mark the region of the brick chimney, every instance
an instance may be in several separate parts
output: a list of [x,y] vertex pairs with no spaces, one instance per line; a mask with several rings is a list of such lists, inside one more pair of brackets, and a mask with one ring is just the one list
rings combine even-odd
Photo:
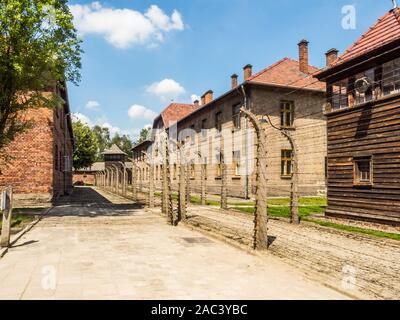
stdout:
[[205,93],[202,97],[201,95],[201,104],[203,105],[207,104],[205,102]]
[[308,44],[310,43],[306,40],[303,40],[298,43],[299,48],[299,68],[301,72],[308,74],[309,72],[308,50]]
[[245,81],[249,80],[252,76],[252,65],[250,64],[248,64],[243,68],[244,72],[244,79]]
[[199,106],[199,100],[195,100],[194,103],[194,105],[197,109]]
[[334,61],[338,58],[338,52],[340,52],[336,49],[334,48],[327,51],[326,56],[326,65],[327,67],[331,66]]
[[231,85],[232,89],[236,88],[238,85],[238,76],[237,74],[233,74],[231,77]]
[[210,90],[208,91],[204,94],[205,98],[205,104],[207,104],[211,102],[212,100],[213,102],[213,92],[214,91]]

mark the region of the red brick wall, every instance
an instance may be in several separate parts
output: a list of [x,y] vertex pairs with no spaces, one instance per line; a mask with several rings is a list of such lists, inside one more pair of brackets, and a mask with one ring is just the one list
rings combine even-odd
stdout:
[[94,185],[95,180],[94,175],[95,174],[87,173],[74,173],[73,176],[73,184],[80,183],[82,183],[86,185]]
[[[29,205],[40,203],[49,202],[56,197],[65,193],[65,191],[71,191],[72,185],[72,172],[63,173],[63,152],[72,157],[72,146],[71,135],[66,125],[64,109],[54,110],[43,108],[39,109],[31,109],[24,113],[24,117],[33,121],[33,127],[17,137],[4,151],[9,156],[8,161],[0,160],[0,188],[6,186],[12,186],[14,189],[14,197],[16,201],[16,205]],[[60,153],[61,163],[56,169],[56,161],[55,157],[56,145]]]

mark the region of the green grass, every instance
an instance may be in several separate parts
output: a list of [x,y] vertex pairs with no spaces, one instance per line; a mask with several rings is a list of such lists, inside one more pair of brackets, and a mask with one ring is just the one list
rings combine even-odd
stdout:
[[[269,216],[276,217],[280,217],[289,218],[290,216],[290,207],[288,206],[269,206],[267,211]],[[299,213],[300,217],[306,217],[312,214],[319,213],[323,213],[325,210],[325,206],[319,206],[316,205],[312,206],[303,206],[299,208]],[[243,207],[238,206],[233,209],[243,212],[250,213],[254,213],[256,208],[252,207]]]
[[[29,215],[17,212],[22,209],[16,209],[14,210],[13,211],[13,215],[11,221],[11,226],[12,228],[17,227],[21,225],[27,224],[35,219],[35,216],[30,214]],[[0,229],[1,231],[2,223],[2,218],[0,220]],[[0,213],[1,217],[2,217],[2,213],[0,210]],[[21,210],[24,211],[26,210]]]
[[[317,224],[321,226],[349,232],[356,233],[373,236],[381,238],[387,238],[400,241],[400,234],[392,233],[376,230],[347,225],[314,219],[309,217],[312,214],[319,213],[323,213],[325,210],[325,206],[311,205],[313,206],[304,206],[299,208],[299,214],[303,221],[305,221]],[[273,206],[268,208],[268,215],[272,217],[279,217],[290,218],[290,208],[285,206],[275,207]],[[235,207],[234,209],[239,211],[248,213],[252,214],[255,210],[254,207]]]
[[344,231],[355,233],[365,234],[368,235],[383,238],[387,238],[400,241],[400,234],[390,233],[382,231],[370,229],[363,228],[354,226],[350,226],[326,221],[317,220],[309,218],[306,218],[303,220],[317,224],[324,227],[328,227]]

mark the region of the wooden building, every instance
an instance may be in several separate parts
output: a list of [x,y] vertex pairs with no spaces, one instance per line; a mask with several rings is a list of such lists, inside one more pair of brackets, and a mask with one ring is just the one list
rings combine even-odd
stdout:
[[327,54],[327,68],[315,76],[320,80],[327,81],[327,102],[326,107],[328,155],[328,207],[326,214],[330,216],[342,216],[396,224],[400,224],[400,24],[400,8],[395,8],[381,18],[357,41],[342,55],[337,59],[337,50],[330,50]]

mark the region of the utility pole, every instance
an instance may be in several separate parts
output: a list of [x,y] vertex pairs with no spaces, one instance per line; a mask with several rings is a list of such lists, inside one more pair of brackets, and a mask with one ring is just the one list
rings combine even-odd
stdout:
[[252,112],[242,107],[241,111],[249,120],[252,124],[256,132],[257,140],[256,167],[256,182],[255,180],[256,198],[254,220],[253,249],[258,250],[268,249],[267,226],[268,221],[267,206],[267,166],[266,157],[267,153],[266,148],[266,140],[265,133],[260,122]]
[[137,180],[137,170],[135,161],[132,158],[132,193],[133,201],[137,201]]
[[179,155],[179,176],[178,199],[178,221],[185,220],[187,219],[187,195],[186,180],[187,172],[185,172],[186,165],[185,162],[183,142],[178,142],[177,147]]
[[148,204],[149,208],[154,208],[154,170],[153,161],[151,157],[149,157],[149,154],[143,151],[141,152],[146,156],[148,164],[149,170],[149,181],[148,200]]
[[226,210],[228,209],[227,196],[227,173],[225,160],[224,139],[222,135],[221,134],[220,141],[220,155],[221,175],[221,207],[222,209]]
[[199,150],[198,155],[200,160],[201,172],[201,205],[206,205],[206,165],[204,162],[205,158],[204,160],[201,153]]
[[162,196],[163,200],[163,206],[164,212],[167,216],[167,222],[172,225],[174,225],[173,206],[172,202],[171,183],[170,177],[169,158],[169,139],[168,135],[166,131],[164,131],[163,138],[163,166],[163,192]]

